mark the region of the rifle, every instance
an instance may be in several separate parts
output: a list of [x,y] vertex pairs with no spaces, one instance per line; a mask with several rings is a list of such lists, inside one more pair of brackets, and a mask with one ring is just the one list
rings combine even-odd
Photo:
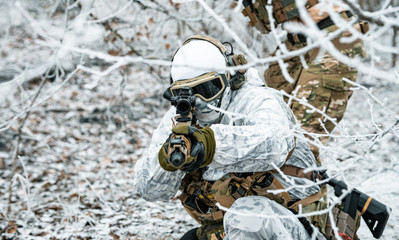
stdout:
[[[170,101],[172,105],[176,107],[176,114],[179,114],[174,118],[177,122],[176,126],[183,125],[192,125],[193,119],[193,113],[195,109],[195,97],[193,91],[190,87],[182,87],[179,91],[178,96],[171,96],[169,91],[164,93],[164,98]],[[170,139],[168,149],[168,158],[174,167],[181,167],[186,163],[191,151],[191,143],[190,139],[183,135],[179,135],[173,134]]]
[[[362,192],[354,188],[349,194],[348,192],[344,199],[344,209],[343,211],[349,215],[354,219],[356,215],[356,209],[362,213],[362,217],[365,221],[368,227],[375,238],[380,238],[384,230],[388,220],[390,214],[392,210],[391,208]],[[347,190],[348,188],[346,184],[342,181],[338,180],[334,178],[329,178],[325,170],[320,172],[321,176],[325,179],[329,179],[328,184],[334,188],[334,193],[338,198],[343,194],[343,190]]]

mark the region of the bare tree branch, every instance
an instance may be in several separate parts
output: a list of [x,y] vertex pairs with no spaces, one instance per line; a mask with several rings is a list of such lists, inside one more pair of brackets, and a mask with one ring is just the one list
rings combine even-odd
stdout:
[[[393,29],[398,30],[399,26],[398,19],[393,19],[391,20],[383,15],[384,14],[374,14],[378,16],[376,17],[370,16],[370,14],[367,14],[365,11],[361,10],[359,5],[355,5],[352,1],[347,0],[343,0],[353,11],[358,17],[360,20],[364,20],[370,22],[370,23],[374,23],[380,26],[390,25]],[[399,9],[395,10],[394,11],[398,12],[399,10]]]

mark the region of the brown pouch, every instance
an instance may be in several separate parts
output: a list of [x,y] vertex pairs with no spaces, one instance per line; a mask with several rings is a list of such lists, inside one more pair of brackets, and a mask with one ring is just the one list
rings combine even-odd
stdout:
[[[356,234],[356,233],[360,226],[360,212],[357,212],[355,219],[353,219],[350,215],[346,213],[341,210],[342,206],[343,205],[338,205],[340,206],[335,206],[332,210],[335,222],[335,225],[338,229],[338,235],[339,235],[345,239],[347,235],[350,239],[357,240],[358,238]],[[325,237],[329,240],[334,240],[336,239],[334,231],[332,228],[332,223],[331,225],[330,219],[328,219],[326,227],[326,232]]]
[[211,190],[215,200],[220,203],[223,207],[230,208],[233,203],[234,203],[236,199],[249,195],[249,187],[244,178],[238,178],[233,173],[230,177],[218,180],[212,185]]
[[275,201],[280,204],[286,207],[291,200],[290,196],[287,192],[275,193],[270,192],[270,190],[280,190],[284,188],[278,180],[274,176],[271,172],[259,172],[245,178],[241,178],[237,177],[233,174],[228,178],[219,180],[215,182],[212,186],[212,193],[214,196],[215,200],[225,207],[230,208],[236,199],[247,196],[254,195],[263,196]]

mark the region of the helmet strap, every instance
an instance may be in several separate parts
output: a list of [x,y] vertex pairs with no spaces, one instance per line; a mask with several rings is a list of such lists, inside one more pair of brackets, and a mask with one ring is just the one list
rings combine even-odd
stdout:
[[246,79],[244,74],[239,72],[235,72],[237,73],[233,76],[231,78],[229,81],[230,88],[233,90],[237,90],[238,89],[245,83]]
[[[244,74],[246,73],[246,69],[242,69],[235,72],[235,75],[232,75],[230,78],[229,83],[230,87],[232,90],[236,90],[238,89],[245,83],[246,79],[245,75]],[[247,60],[245,58],[242,54],[235,54],[231,53],[231,54],[227,56],[228,62],[228,66],[236,66],[243,65],[247,64]]]

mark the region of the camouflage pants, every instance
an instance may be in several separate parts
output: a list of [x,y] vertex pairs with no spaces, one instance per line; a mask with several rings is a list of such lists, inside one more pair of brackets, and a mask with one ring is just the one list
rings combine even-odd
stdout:
[[[301,63],[299,57],[295,57],[287,61],[288,65],[287,70],[294,82],[290,83],[281,75],[281,70],[278,64],[271,65],[270,68],[265,71],[264,76],[267,86],[283,91],[300,99],[305,98],[311,107],[305,105],[295,100],[291,101],[290,106],[297,119],[301,124],[303,129],[310,133],[320,134],[318,140],[325,144],[328,138],[327,134],[329,134],[340,121],[343,117],[348,101],[352,94],[351,85],[341,79],[345,78],[356,82],[357,70],[342,63],[328,53],[324,54],[321,59],[316,59],[320,49],[315,49],[308,52],[305,57],[309,69],[305,69]],[[339,43],[339,38],[333,41],[338,50],[343,54],[352,57],[359,56],[364,56],[363,44],[359,41],[352,44],[348,44],[344,45]],[[288,42],[286,44],[289,50],[295,50],[304,46],[301,44],[292,44]],[[318,149],[315,145],[311,145],[311,149],[320,164]],[[314,111],[313,107],[320,111]],[[331,118],[327,119],[324,114]]]
[[[225,215],[222,222],[215,222],[202,225],[197,231],[197,235],[200,240],[214,240],[229,239],[233,240],[250,239],[271,239],[275,240],[298,239],[298,240],[310,238],[302,224],[301,224],[293,213],[281,205],[265,197],[257,196],[248,196],[236,200]],[[267,218],[271,216],[276,216],[272,218]],[[283,216],[283,218],[279,218],[278,216]],[[322,236],[320,239],[324,239]]]
[[202,225],[198,228],[196,233],[199,240],[223,240],[225,236],[224,226],[223,225],[223,221],[218,221],[220,222],[212,222],[206,223]]

